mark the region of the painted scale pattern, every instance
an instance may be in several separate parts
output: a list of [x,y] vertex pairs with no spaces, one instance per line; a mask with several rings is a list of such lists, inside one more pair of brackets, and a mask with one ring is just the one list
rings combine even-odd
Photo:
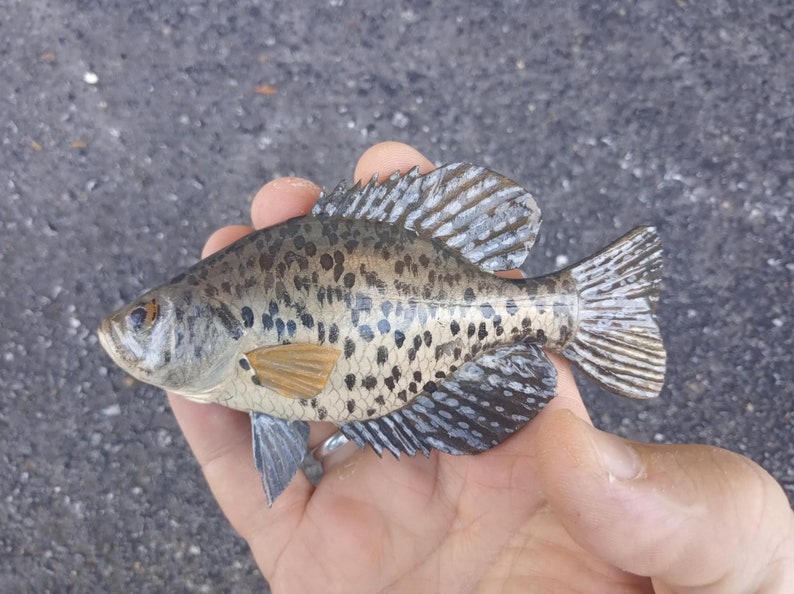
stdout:
[[[566,272],[536,280],[507,281],[484,272],[437,242],[422,240],[414,233],[390,225],[342,219],[305,219],[255,233],[173,281],[174,293],[186,296],[183,309],[188,310],[194,293],[240,305],[227,311],[243,331],[237,342],[241,354],[264,344],[315,343],[338,349],[341,353],[325,390],[312,399],[289,399],[261,388],[245,356],[239,358],[234,373],[214,389],[219,403],[238,409],[265,412],[282,418],[344,422],[380,417],[414,399],[421,392],[433,393],[438,382],[474,356],[497,345],[529,341],[561,351],[575,329],[577,305],[574,283]],[[200,344],[201,336],[190,336],[188,340]],[[217,271],[210,279],[209,270]]]

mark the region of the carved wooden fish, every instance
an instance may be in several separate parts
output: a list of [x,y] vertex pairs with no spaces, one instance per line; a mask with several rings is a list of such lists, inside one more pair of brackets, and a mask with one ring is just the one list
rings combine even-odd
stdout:
[[298,469],[307,447],[308,421],[331,421],[360,446],[412,455],[434,449],[453,454],[478,453],[499,444],[530,420],[555,395],[556,371],[540,347],[562,354],[608,390],[627,397],[650,398],[658,395],[664,382],[665,352],[654,316],[661,276],[661,244],[653,227],[637,228],[589,259],[552,274],[534,279],[506,280],[492,272],[520,268],[541,224],[535,199],[515,183],[485,168],[453,163],[421,176],[416,170],[348,190],[342,185],[320,198],[310,215],[252,233],[110,315],[98,330],[101,343],[118,365],[137,378],[201,402],[214,402],[252,413],[255,456],[270,502],[284,489]]

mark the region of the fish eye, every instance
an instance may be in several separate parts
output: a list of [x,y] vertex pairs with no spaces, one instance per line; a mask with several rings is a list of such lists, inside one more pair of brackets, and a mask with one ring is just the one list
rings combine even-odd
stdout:
[[153,325],[157,318],[159,313],[159,307],[154,299],[140,305],[131,311],[128,317],[130,325],[134,331],[148,330]]

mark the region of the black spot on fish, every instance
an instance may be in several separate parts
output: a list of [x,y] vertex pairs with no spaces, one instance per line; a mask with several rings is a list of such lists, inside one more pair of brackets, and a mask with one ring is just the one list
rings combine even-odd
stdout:
[[269,314],[265,313],[263,314],[262,315],[262,323],[264,330],[270,330],[274,327],[274,323],[272,318]]
[[351,399],[348,399],[346,403],[346,407],[349,413],[351,414],[355,411],[356,405],[355,400]]
[[280,340],[284,332],[285,326],[285,325],[284,321],[280,318],[275,319],[275,325],[278,337]]
[[485,322],[481,322],[479,326],[478,333],[478,338],[479,340],[483,340],[487,337],[488,333],[487,331]]
[[296,249],[302,249],[305,244],[305,238],[301,235],[295,235],[293,238],[293,243]]
[[359,245],[359,241],[351,238],[345,242],[344,246],[348,253],[349,254],[353,252],[358,246]]
[[[447,374],[445,372],[441,371],[437,371],[435,374],[435,376],[437,379],[441,379],[445,378]],[[450,371],[455,371],[452,369],[450,369]]]
[[376,413],[377,412],[375,408],[368,408],[367,411],[366,410],[368,416],[374,416]]
[[388,317],[392,309],[392,303],[389,301],[383,301],[381,304],[381,310],[383,314],[384,317]]
[[327,417],[327,411],[326,407],[320,405],[317,409],[318,419],[322,421],[323,420]]
[[362,385],[365,389],[370,390],[377,386],[377,380],[373,375],[369,375],[362,379]]
[[317,248],[315,243],[311,241],[307,241],[304,247],[304,251],[309,257],[313,257],[316,253],[317,252]]
[[467,336],[470,338],[474,336],[477,330],[475,324],[473,323],[469,323],[467,330]]
[[504,334],[504,328],[501,326],[495,326],[495,333],[498,338]]
[[501,325],[502,321],[502,320],[501,316],[497,314],[498,315],[494,315],[492,322],[494,326],[498,326]]
[[419,261],[420,265],[424,268],[427,268],[429,264],[429,259],[426,254],[421,254],[419,257]]
[[426,330],[423,335],[423,339],[424,343],[427,347],[431,346],[432,342],[432,334],[430,331]]
[[257,386],[261,386],[261,383],[257,375],[252,375],[251,378],[252,383]]
[[522,319],[521,324],[522,328],[525,332],[530,330],[531,328],[531,319],[527,317],[527,318]]
[[506,311],[511,315],[515,315],[518,311],[519,309],[515,302],[512,298],[511,298],[507,300],[505,307],[506,307]]
[[544,331],[542,329],[538,329],[536,333],[536,337],[535,339],[538,344],[542,345],[546,344],[547,340],[548,340],[546,335]]
[[270,315],[270,316],[274,316],[279,312],[279,308],[277,303],[275,300],[271,300],[269,304],[268,311]]
[[494,310],[490,303],[485,303],[481,304],[480,309],[483,316],[487,319],[491,318],[494,314]]
[[422,339],[420,335],[416,335],[413,340],[413,345],[414,349],[419,350],[417,349],[421,348],[422,343]]
[[422,375],[421,371],[417,371],[419,370],[413,372],[413,379],[417,382],[421,382],[422,380]]
[[239,360],[239,365],[243,370],[248,371],[250,370],[250,365],[247,359],[244,358]]
[[394,335],[395,343],[398,348],[402,347],[403,344],[405,339],[405,335],[402,331],[398,329],[399,330],[395,330]]
[[332,256],[329,254],[325,253],[320,256],[320,264],[324,271],[330,270],[334,264]]
[[459,324],[456,320],[452,320],[450,324],[450,329],[453,335],[454,336],[458,334],[460,330],[460,328]]
[[239,340],[243,334],[243,330],[237,320],[229,309],[224,303],[219,305],[210,307],[211,312],[218,317],[225,329],[233,340]]
[[314,318],[310,313],[306,312],[301,315],[301,322],[304,327],[309,328],[314,328]]
[[416,383],[415,382],[411,382],[408,387],[409,393],[410,391],[413,395],[414,394],[418,393],[418,388]]
[[376,361],[379,366],[385,364],[388,358],[388,349],[384,346],[378,346],[377,352]]
[[248,306],[244,306],[241,311],[242,318],[244,326],[248,328],[252,327],[254,322],[254,317],[252,309]]
[[328,339],[331,344],[335,344],[339,338],[339,331],[338,327],[336,323],[332,323],[329,329],[328,335]]
[[345,384],[348,389],[351,390],[355,387],[356,380],[356,376],[353,374],[347,374],[344,379]]
[[408,399],[406,390],[400,390],[397,395],[398,399],[406,403]]
[[333,272],[333,276],[334,282],[338,282],[340,278],[344,271],[344,267],[340,264],[338,264],[334,266]]
[[267,253],[262,253],[259,258],[259,264],[261,271],[267,271],[273,268],[274,260],[273,256]]
[[437,390],[437,386],[435,382],[431,381],[429,381],[423,385],[423,390],[429,393],[433,393]]
[[474,301],[476,297],[474,292],[472,288],[471,287],[467,287],[464,292],[464,300],[467,302],[472,302]]
[[386,377],[384,380],[384,384],[388,387],[390,391],[393,391],[395,387],[395,382],[394,378],[390,377]]
[[370,312],[372,307],[372,298],[369,296],[359,292],[356,296],[355,308],[360,311]]
[[381,334],[385,334],[389,332],[391,328],[389,321],[385,319],[381,319],[378,323],[377,325],[378,329]]
[[401,377],[401,371],[399,367],[395,365],[392,369],[391,373],[392,377],[396,380],[399,380]]
[[361,325],[358,329],[359,334],[364,341],[369,342],[373,340],[374,336],[374,332],[369,325]]
[[297,328],[297,323],[293,320],[288,320],[287,325],[286,323],[286,328],[290,337],[294,336],[296,332]]
[[409,348],[407,353],[408,355],[409,361],[414,361],[416,358],[416,350],[412,347],[410,348]]
[[404,271],[404,265],[403,261],[399,260],[395,262],[394,268],[395,274],[400,275],[402,275]]
[[318,322],[317,325],[318,340],[321,344],[325,342],[325,338],[326,334],[325,325],[323,322]]
[[355,343],[351,338],[346,338],[344,344],[344,350],[343,350],[345,358],[350,358],[355,351]]
[[344,275],[343,282],[344,286],[349,289],[353,287],[355,283],[355,274],[351,273],[347,273]]

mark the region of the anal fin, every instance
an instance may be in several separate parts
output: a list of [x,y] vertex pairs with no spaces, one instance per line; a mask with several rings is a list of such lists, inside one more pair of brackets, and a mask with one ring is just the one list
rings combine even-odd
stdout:
[[253,452],[255,465],[261,476],[269,508],[290,483],[300,468],[307,452],[309,433],[309,424],[304,421],[288,421],[262,413],[251,413]]
[[556,370],[539,345],[515,344],[488,351],[461,366],[457,371],[439,382],[434,392],[424,392],[403,407],[381,418],[344,424],[339,429],[362,448],[368,443],[380,455],[385,448],[398,458],[402,452],[413,456],[420,451],[427,456],[431,448],[450,454],[471,454],[485,451],[499,444],[522,427],[538,413],[556,393]]

